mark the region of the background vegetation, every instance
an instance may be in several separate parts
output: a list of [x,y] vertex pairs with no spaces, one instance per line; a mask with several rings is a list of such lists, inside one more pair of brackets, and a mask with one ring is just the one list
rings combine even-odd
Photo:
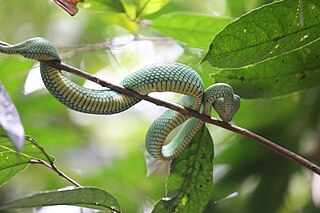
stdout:
[[[217,81],[229,82],[242,98],[242,105],[233,122],[238,125],[261,135],[304,156],[319,165],[320,161],[320,119],[319,74],[320,68],[319,57],[320,15],[317,1],[291,1],[295,7],[290,7],[290,1],[284,1],[285,7],[274,6],[271,12],[259,7],[270,2],[259,0],[203,0],[199,1],[183,0],[159,1],[148,7],[140,7],[144,1],[125,0],[121,1],[86,0],[82,5],[78,15],[72,18],[52,2],[43,0],[1,0],[0,5],[0,40],[10,43],[16,43],[35,36],[46,37],[56,44],[65,62],[113,82],[118,82],[124,76],[145,65],[163,61],[178,61],[189,65],[198,70],[207,86]],[[99,116],[80,114],[67,109],[45,91],[37,74],[38,64],[20,57],[0,55],[0,78],[18,110],[27,134],[34,138],[56,158],[56,165],[75,180],[85,186],[95,186],[106,190],[118,199],[124,212],[147,212],[157,200],[165,196],[166,165],[146,165],[144,153],[144,139],[149,125],[164,109],[142,102],[126,112],[110,116]],[[215,148],[214,167],[214,186],[212,198],[205,212],[276,212],[280,213],[303,212],[318,212],[320,207],[320,178],[294,163],[243,137],[208,124]],[[71,184],[43,166],[32,165],[0,188],[0,203],[38,191],[62,188]],[[37,212],[80,212],[74,207],[44,207]],[[256,8],[257,15],[240,19],[221,31],[230,22]],[[155,94],[162,99],[175,100],[177,96],[170,94]],[[73,76],[73,81],[93,87],[96,85]],[[264,55],[270,44],[263,39],[272,41],[275,48],[269,55]],[[237,39],[224,40],[237,30]],[[247,52],[236,51],[244,44],[248,45]],[[247,40],[242,40],[241,33],[251,33]],[[292,19],[298,26],[283,25]],[[197,66],[205,55],[208,60]],[[296,33],[290,33],[296,28],[301,29]],[[223,54],[235,51],[235,55]],[[280,51],[275,47],[280,43]],[[213,49],[207,53],[211,44]],[[279,40],[269,39],[276,36]],[[218,68],[228,68],[222,71]]]

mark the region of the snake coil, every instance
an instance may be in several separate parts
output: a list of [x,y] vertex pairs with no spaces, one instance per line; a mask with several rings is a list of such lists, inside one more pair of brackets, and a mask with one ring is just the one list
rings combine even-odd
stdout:
[[[233,90],[228,84],[220,83],[211,86],[204,90],[204,85],[202,80],[195,70],[185,65],[178,63],[158,63],[142,68],[124,78],[120,84],[141,94],[147,94],[151,92],[160,92],[169,91],[183,94],[182,98],[178,99],[178,104],[190,109],[209,115],[211,115],[212,105],[223,121],[230,122],[240,106],[240,97],[234,94]],[[89,89],[78,85],[68,79],[57,69],[43,62],[52,60],[61,61],[56,49],[52,43],[44,38],[33,38],[15,45],[0,45],[0,52],[7,54],[19,54],[27,58],[40,61],[40,70],[43,81],[46,87],[55,98],[70,109],[85,113],[96,114],[112,114],[121,112],[131,107],[141,100],[110,89],[100,90]],[[202,128],[205,122],[187,116],[172,110],[166,110],[162,115],[153,122],[146,135],[146,148],[151,155],[155,158],[165,160],[171,160],[181,153],[188,145],[198,130]],[[165,144],[165,140],[171,131],[182,124],[181,129],[170,143]]]

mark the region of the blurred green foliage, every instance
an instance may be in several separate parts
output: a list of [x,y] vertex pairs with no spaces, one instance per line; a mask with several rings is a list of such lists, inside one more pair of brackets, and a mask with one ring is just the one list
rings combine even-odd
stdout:
[[[269,2],[261,0],[221,0],[217,1],[209,0],[194,1],[186,0],[158,1],[162,4],[142,10],[141,1],[127,0],[117,1],[87,0],[82,5],[78,15],[72,18],[51,1],[41,0],[26,1],[14,0],[1,0],[0,5],[0,23],[1,29],[0,40],[10,43],[16,43],[31,37],[41,36],[49,38],[60,48],[60,53],[65,56],[65,62],[106,79],[115,82],[139,67],[159,61],[179,61],[196,68],[207,86],[216,81],[225,81],[235,87],[235,92],[244,96],[241,107],[233,122],[238,125],[263,136],[319,164],[320,160],[320,92],[317,81],[313,77],[300,82],[301,88],[291,87],[286,90],[288,79],[282,77],[277,85],[271,80],[266,83],[256,70],[266,69],[272,78],[283,70],[290,73],[293,62],[299,65],[311,66],[310,70],[319,70],[319,48],[312,46],[299,50],[302,56],[298,59],[294,58],[284,66],[281,62],[269,66],[267,61],[252,67],[241,68],[238,72],[224,73],[205,62],[197,66],[209,47],[211,39],[189,42],[188,38],[192,39],[192,29],[181,35],[157,28],[166,14],[179,11],[183,14],[196,13],[205,17],[218,14],[224,17],[236,18]],[[53,98],[44,90],[37,91],[26,96],[22,94],[24,83],[30,69],[36,70],[39,65],[18,56],[6,56],[0,55],[0,78],[11,97],[19,112],[27,134],[32,136],[56,158],[56,163],[59,168],[83,185],[92,185],[106,190],[119,199],[123,212],[142,212],[152,207],[154,203],[165,195],[164,183],[167,173],[166,166],[160,167],[146,178],[147,169],[144,156],[144,141],[146,132],[150,124],[163,110],[153,105],[142,102],[132,109],[117,115],[107,116],[86,115],[70,111]],[[294,163],[243,137],[207,124],[213,139],[215,151],[213,179],[214,183],[213,196],[205,212],[241,213],[262,212],[290,213],[295,212],[313,213],[319,212],[320,204],[319,196],[320,188],[315,184],[320,178]],[[32,165],[28,169],[16,176],[0,189],[0,203],[33,192],[61,188],[70,184],[51,171],[44,167]],[[253,79],[260,79],[261,83],[247,85],[239,76],[249,70]],[[82,51],[77,47],[99,43],[109,47],[89,51]],[[271,91],[250,94],[250,88],[260,86],[265,89],[269,87]],[[278,90],[287,96],[264,99],[245,99],[250,98],[273,97]],[[89,83],[72,76],[73,80],[88,85]],[[218,26],[217,30],[212,31],[212,37],[224,26]],[[32,84],[38,84],[38,80],[31,78]],[[159,98],[175,97],[170,94]],[[301,77],[298,69],[295,78]],[[306,90],[287,94],[298,89]],[[223,23],[227,24],[228,18],[223,18]],[[290,57],[291,53],[280,57]],[[207,77],[214,72],[213,78]],[[304,1],[299,1],[303,6]]]

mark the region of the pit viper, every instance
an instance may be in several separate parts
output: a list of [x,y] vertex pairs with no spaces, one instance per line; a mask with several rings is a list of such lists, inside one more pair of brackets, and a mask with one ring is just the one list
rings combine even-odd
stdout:
[[[120,84],[126,88],[133,90],[141,94],[147,94],[153,92],[160,92],[169,91],[183,94],[183,96],[176,102],[186,108],[200,112],[207,115],[211,115],[212,106],[223,121],[230,122],[240,106],[240,97],[234,93],[232,88],[228,84],[222,83],[214,84],[204,90],[204,83],[196,71],[190,67],[180,63],[173,62],[171,63],[161,63],[150,65],[140,69],[124,78]],[[6,54],[19,54],[27,58],[39,61],[42,79],[47,89],[56,99],[69,108],[76,111],[93,114],[102,114],[104,115],[118,113],[126,110],[142,100],[123,94],[111,89],[97,90],[83,87],[76,84],[64,76],[60,70],[44,62],[52,60],[61,61],[57,51],[53,44],[48,40],[44,38],[36,37],[14,45],[0,45],[0,52]],[[152,123],[147,133],[145,142],[147,150],[153,158],[164,160],[171,160],[179,155],[187,146],[195,135],[203,126],[204,122],[198,119],[190,117],[175,111],[168,109],[158,118]],[[171,142],[167,143],[166,139],[170,132],[180,125],[182,126]]]

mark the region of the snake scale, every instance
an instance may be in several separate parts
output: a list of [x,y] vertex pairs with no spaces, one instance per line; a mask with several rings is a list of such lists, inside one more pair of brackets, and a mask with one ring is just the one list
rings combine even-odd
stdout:
[[[124,78],[120,84],[141,94],[147,94],[151,92],[160,92],[169,91],[179,93],[184,95],[178,100],[178,104],[186,108],[198,111],[207,115],[211,115],[212,105],[223,121],[230,122],[240,106],[240,97],[234,93],[232,88],[228,84],[222,83],[218,83],[211,86],[204,90],[204,85],[202,80],[195,70],[188,66],[178,63],[158,63],[142,68]],[[110,89],[98,90],[86,88],[78,85],[66,78],[61,71],[43,62],[51,60],[61,61],[56,49],[52,43],[44,38],[33,38],[15,45],[0,45],[0,52],[6,54],[19,54],[27,58],[39,61],[41,76],[46,87],[53,96],[64,105],[73,110],[85,113],[96,114],[112,114],[124,111],[139,102],[141,100]],[[175,111],[168,109],[158,118],[153,122],[146,135],[146,148],[152,157],[164,160],[170,160],[176,157],[185,149],[199,129],[204,125],[204,122],[195,118],[191,118]],[[183,125],[177,134],[170,143],[166,143],[166,139],[170,132],[181,124]]]

